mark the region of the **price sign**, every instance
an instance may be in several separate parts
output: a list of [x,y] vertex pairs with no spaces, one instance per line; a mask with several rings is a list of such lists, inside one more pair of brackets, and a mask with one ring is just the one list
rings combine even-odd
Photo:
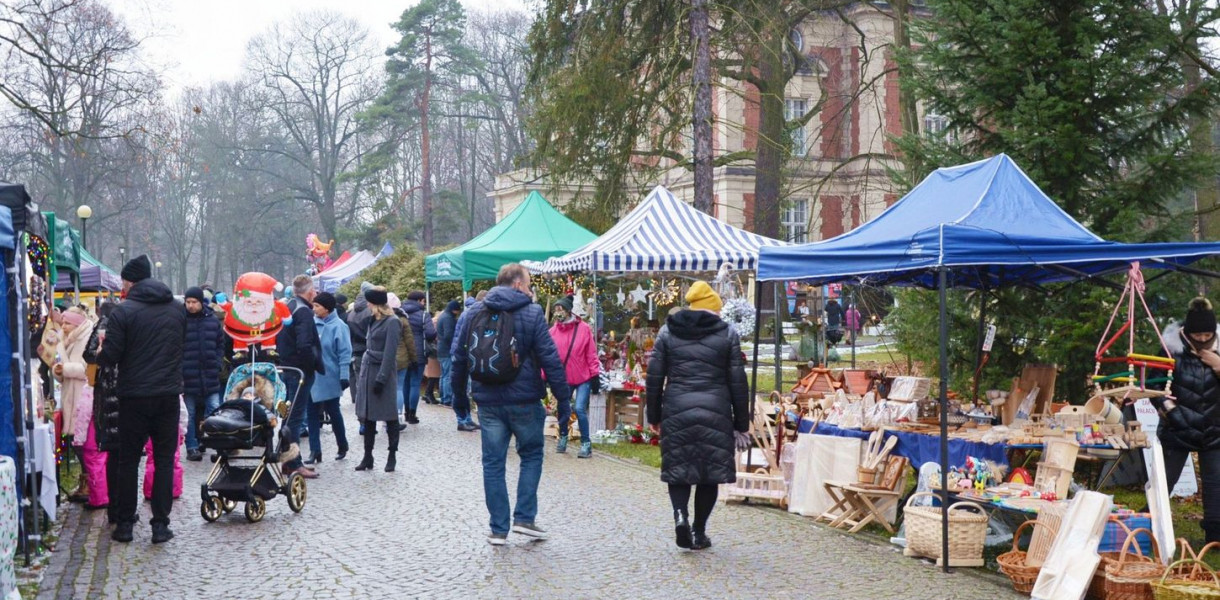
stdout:
[[996,330],[996,326],[993,324],[988,325],[982,347],[983,352],[990,352],[992,348],[994,341]]

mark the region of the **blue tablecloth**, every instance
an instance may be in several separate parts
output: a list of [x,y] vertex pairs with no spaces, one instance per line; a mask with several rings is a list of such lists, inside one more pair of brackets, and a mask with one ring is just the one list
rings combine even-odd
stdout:
[[[909,432],[887,431],[885,437],[897,436],[898,440],[894,453],[907,458],[916,470],[926,462],[939,463],[940,451],[940,440],[938,436]],[[1001,466],[1007,468],[1009,464],[1004,444],[988,444],[959,439],[949,438],[949,463],[951,467],[964,465],[968,456],[992,461]],[[819,422],[813,432],[822,435],[868,439],[870,433],[856,429],[847,429]],[[814,425],[813,421],[802,419],[799,428],[800,433],[810,433]]]

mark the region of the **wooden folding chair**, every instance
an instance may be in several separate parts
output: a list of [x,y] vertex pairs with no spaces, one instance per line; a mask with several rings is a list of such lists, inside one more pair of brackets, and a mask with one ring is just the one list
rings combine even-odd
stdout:
[[896,506],[904,490],[905,474],[909,459],[899,456],[889,456],[881,481],[877,484],[869,484],[827,481],[824,485],[827,492],[836,503],[815,520],[829,522],[832,527],[841,528],[848,528],[849,533],[855,533],[870,523],[876,522],[891,533],[896,532],[885,512]]

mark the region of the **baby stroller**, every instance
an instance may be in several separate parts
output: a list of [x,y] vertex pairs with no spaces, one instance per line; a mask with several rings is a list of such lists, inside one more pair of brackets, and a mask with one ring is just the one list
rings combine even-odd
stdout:
[[[306,499],[306,481],[296,472],[286,479],[279,467],[281,456],[295,440],[289,440],[280,432],[280,425],[295,406],[295,398],[289,399],[280,374],[285,371],[301,372],[290,367],[278,367],[272,363],[254,362],[239,365],[229,377],[224,394],[225,401],[205,419],[201,427],[200,444],[205,449],[216,451],[215,463],[205,482],[201,486],[201,514],[206,521],[213,522],[235,509],[237,502],[245,502],[245,515],[249,522],[258,522],[265,516],[266,502],[279,494],[286,496],[291,511],[298,513],[303,509]],[[253,453],[242,452],[257,449],[262,451]]]

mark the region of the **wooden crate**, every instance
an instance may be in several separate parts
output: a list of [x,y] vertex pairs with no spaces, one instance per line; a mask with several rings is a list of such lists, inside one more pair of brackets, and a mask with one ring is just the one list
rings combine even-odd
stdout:
[[605,428],[612,430],[616,428],[621,424],[626,425],[635,425],[644,426],[646,422],[643,395],[641,391],[641,402],[637,404],[629,401],[636,393],[626,390],[611,390],[606,394],[605,409]]

